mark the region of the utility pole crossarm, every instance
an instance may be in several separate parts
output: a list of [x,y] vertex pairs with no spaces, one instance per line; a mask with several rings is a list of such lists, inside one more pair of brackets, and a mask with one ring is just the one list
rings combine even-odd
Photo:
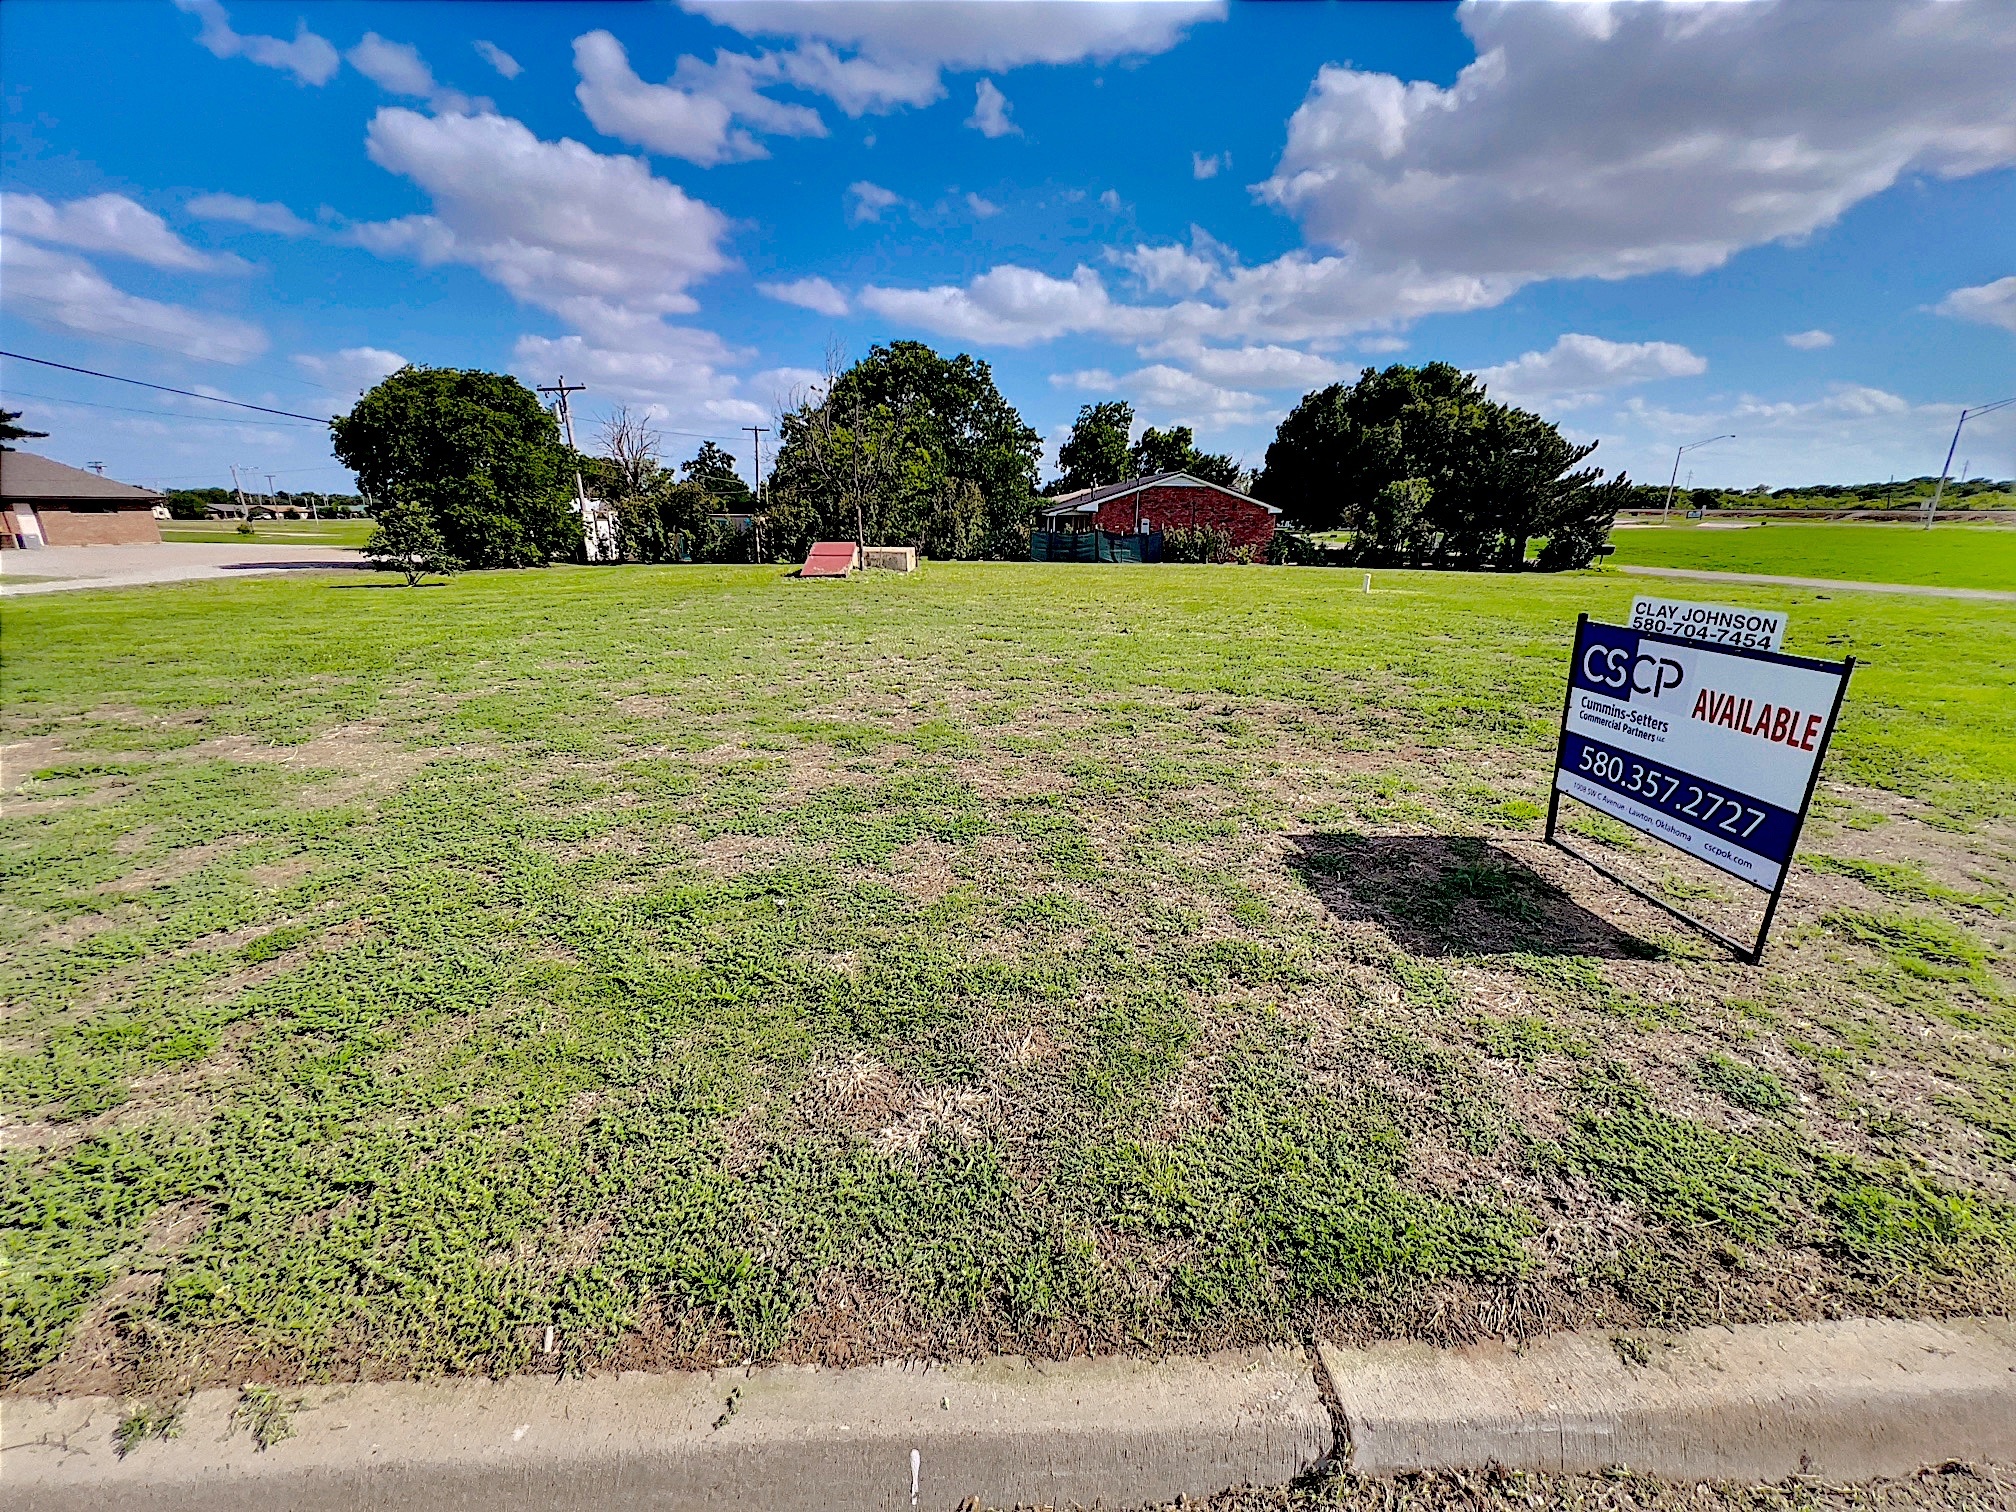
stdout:
[[2016,395],[2003,400],[1962,410],[1934,494],[1927,505],[1924,528],[1929,530],[1935,522],[1939,507],[1964,425],[1972,417],[2001,410],[2016,403]]

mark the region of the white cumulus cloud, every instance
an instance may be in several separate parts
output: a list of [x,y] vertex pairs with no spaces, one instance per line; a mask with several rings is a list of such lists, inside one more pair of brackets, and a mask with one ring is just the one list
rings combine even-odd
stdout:
[[1186,424],[1203,431],[1215,427],[1253,425],[1269,415],[1271,407],[1260,394],[1224,387],[1167,364],[1151,364],[1118,376],[1103,368],[1053,375],[1052,385],[1089,394],[1118,395],[1133,401],[1143,412],[1143,419],[1153,418],[1164,424]]
[[50,244],[123,257],[165,270],[210,273],[242,270],[245,265],[236,258],[202,252],[177,236],[161,217],[124,195],[106,193],[56,204],[33,194],[9,192],[0,195],[0,228],[9,237],[25,237]]
[[416,49],[408,44],[390,41],[373,32],[368,33],[343,56],[352,66],[388,93],[427,100],[432,108],[443,111],[463,111],[479,105],[456,91],[444,88],[435,79],[431,69]]
[[682,57],[670,82],[649,84],[634,72],[622,44],[609,32],[600,30],[577,37],[573,48],[580,81],[575,93],[590,121],[605,135],[704,166],[768,156],[744,124],[769,134],[820,138],[828,133],[818,113],[809,107],[779,102],[762,93],[760,86],[783,76],[777,60],[722,51],[711,65],[691,56]]
[[812,276],[789,282],[758,283],[758,291],[767,297],[835,318],[846,316],[849,312],[848,300],[843,292],[823,277]]
[[388,375],[406,366],[409,360],[397,352],[361,345],[325,354],[298,354],[292,359],[303,371],[323,381],[332,392],[361,394]]
[[1948,294],[1935,308],[1938,313],[1965,320],[1994,325],[2016,333],[2016,274],[1983,285],[1957,289]]
[[336,49],[324,38],[308,30],[305,20],[297,21],[296,37],[290,41],[270,36],[238,34],[232,27],[226,10],[218,0],[174,0],[179,9],[198,17],[201,23],[197,41],[217,58],[243,57],[257,65],[289,72],[302,84],[321,86],[338,71],[341,61]]
[[265,332],[249,322],[132,295],[116,287],[83,257],[11,235],[0,239],[0,266],[10,307],[38,326],[81,334],[169,347],[198,359],[232,363],[246,362],[267,348]]
[[1787,345],[1797,350],[1816,350],[1832,347],[1836,342],[1832,334],[1822,329],[1816,328],[1799,332],[1787,333],[1783,339]]
[[529,334],[518,339],[513,354],[516,371],[529,382],[551,382],[554,374],[565,372],[569,381],[586,383],[591,399],[575,401],[584,410],[621,402],[639,408],[648,419],[702,432],[732,433],[743,424],[769,422],[768,393],[745,393],[745,385],[727,370],[740,357],[710,331],[653,322],[623,331],[607,331],[595,336],[577,334],[556,338]]
[[746,36],[791,38],[791,82],[828,94],[850,116],[933,102],[943,94],[942,71],[1004,71],[1033,64],[1063,64],[1158,54],[1176,45],[1193,25],[1225,15],[1224,0],[1072,0],[991,0],[983,5],[910,4],[897,0],[683,0],[685,8]]
[[1192,152],[1192,166],[1193,178],[1200,181],[1214,178],[1224,169],[1230,166],[1230,153],[1208,155]]
[[367,130],[367,151],[373,162],[416,183],[432,197],[433,214],[352,227],[353,237],[380,253],[405,252],[429,263],[460,262],[477,268],[523,301],[586,321],[604,310],[625,310],[654,315],[694,310],[688,286],[730,265],[722,246],[729,224],[719,211],[653,174],[642,158],[601,154],[572,139],[542,140],[516,119],[493,114],[426,116],[402,107],[378,110]]
[[1021,128],[1009,119],[1009,106],[1005,96],[991,79],[982,78],[976,86],[976,104],[972,114],[965,123],[989,139],[1021,134]]
[[526,304],[554,313],[569,329],[562,334],[526,333],[513,346],[515,371],[546,383],[559,371],[590,386],[582,411],[615,402],[630,403],[658,422],[701,431],[762,421],[769,412],[732,370],[750,355],[730,348],[715,333],[666,320],[698,308],[690,287],[731,265],[724,244],[730,223],[719,211],[654,173],[642,157],[600,153],[573,139],[543,140],[521,122],[495,113],[430,115],[388,106],[373,116],[365,140],[371,161],[416,183],[431,199],[431,212],[386,222],[350,224],[341,235],[381,255],[472,266]]
[[1666,342],[1620,343],[1585,334],[1571,333],[1560,336],[1552,347],[1544,351],[1530,351],[1508,363],[1483,369],[1478,374],[1498,398],[1518,401],[1549,400],[1560,403],[1588,402],[1597,392],[1669,378],[1699,375],[1707,370],[1707,360],[1683,346]]
[[312,234],[317,228],[281,203],[256,201],[247,197],[225,193],[200,195],[187,204],[188,212],[200,219],[243,225],[253,229],[291,238]]
[[1458,16],[1479,54],[1450,87],[1327,65],[1290,121],[1287,146],[1262,195],[1298,216],[1313,241],[1355,249],[1371,269],[1409,269],[1521,284],[1538,279],[1708,270],[1746,247],[1809,234],[1911,171],[1960,177],[2016,162],[2016,31],[2000,4],[1891,4],[1858,8],[1851,27],[1830,6],[1759,3],[1703,6],[1467,5]]
[[506,51],[493,42],[479,39],[473,42],[474,49],[498,74],[507,80],[515,79],[522,71],[522,65]]
[[858,225],[869,222],[879,222],[884,211],[902,203],[902,197],[890,190],[863,179],[849,185],[845,193],[852,201],[849,211],[849,223]]
[[1748,246],[1807,235],[1910,172],[1960,176],[2016,163],[2016,33],[1997,4],[1895,4],[1860,8],[1851,28],[1826,7],[1758,2],[1718,6],[1469,4],[1457,14],[1480,54],[1449,88],[1346,67],[1324,67],[1292,119],[1282,159],[1257,192],[1299,217],[1312,246],[1248,267],[1221,249],[1144,247],[1117,255],[1155,302],[1114,299],[1082,268],[1065,280],[1040,269],[998,267],[957,286],[864,292],[862,300],[911,325],[949,335],[1022,344],[1077,332],[1127,340],[1146,322],[1162,339],[1238,344],[1328,342],[1374,331],[1387,341],[1420,316],[1491,308],[1537,280],[1707,270]]

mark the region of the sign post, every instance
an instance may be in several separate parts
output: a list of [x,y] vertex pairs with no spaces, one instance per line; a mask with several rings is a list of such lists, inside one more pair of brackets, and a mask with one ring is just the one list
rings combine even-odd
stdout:
[[[1759,963],[1853,668],[1853,657],[1837,663],[1671,633],[1591,622],[1585,613],[1578,620],[1546,824],[1547,841],[1730,948],[1753,965]],[[1560,800],[1565,794],[1769,894],[1756,940],[1748,945],[1730,938],[1559,840],[1556,832]]]

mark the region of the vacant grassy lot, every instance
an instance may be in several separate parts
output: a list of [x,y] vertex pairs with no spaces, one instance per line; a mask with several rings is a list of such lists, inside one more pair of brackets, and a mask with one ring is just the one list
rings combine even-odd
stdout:
[[1806,523],[1769,521],[1738,529],[1690,524],[1621,528],[1613,534],[1616,563],[1854,580],[2016,591],[2016,527],[1981,524],[1940,523],[1930,530],[1903,524]]
[[[1536,842],[1574,612],[1622,613],[1634,581],[1379,574],[1379,594],[1324,570],[933,564],[917,577],[800,584],[774,568],[584,569],[474,576],[419,591],[284,578],[54,596],[7,606],[4,851],[0,1361],[15,1385],[167,1390],[202,1381],[966,1352],[1188,1348],[1309,1331],[1429,1336],[2016,1303],[2016,1010],[2007,976],[2016,867],[2015,618],[1999,606],[1727,589],[1717,597],[1791,605],[1794,649],[1865,656],[1770,962],[1750,970]],[[1589,819],[1583,838],[1699,910],[1735,910],[1734,888]]]
[[167,521],[162,523],[161,532],[164,541],[236,544],[257,540],[270,543],[362,548],[375,526],[370,520],[321,520],[317,521],[259,520],[252,522],[253,534],[248,537],[239,533],[235,524],[210,521]]

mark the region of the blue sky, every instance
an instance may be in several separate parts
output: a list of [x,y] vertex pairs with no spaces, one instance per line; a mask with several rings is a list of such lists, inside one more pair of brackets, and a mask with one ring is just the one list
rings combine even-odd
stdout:
[[[1204,444],[1259,464],[1276,420],[1305,391],[1371,363],[1448,359],[1602,445],[1594,460],[1663,483],[1676,444],[1736,432],[1688,457],[1697,484],[1738,486],[1937,472],[1958,408],[2016,394],[2016,31],[2006,3],[1834,4],[1307,5],[696,0],[684,4],[221,4],[216,0],[7,0],[0,14],[5,69],[0,344],[9,350],[310,414],[332,413],[401,359],[587,383],[577,418],[585,443],[612,404],[648,411],[675,458],[718,436],[749,464],[745,433],[815,382],[827,354],[904,336],[988,358],[1009,398],[1054,447],[1082,402],[1127,397],[1143,423],[1192,423]],[[228,481],[230,464],[293,489],[348,487],[319,429],[8,361],[3,384],[56,457],[171,486]],[[1970,425],[1956,469],[2016,475],[2016,410]]]

